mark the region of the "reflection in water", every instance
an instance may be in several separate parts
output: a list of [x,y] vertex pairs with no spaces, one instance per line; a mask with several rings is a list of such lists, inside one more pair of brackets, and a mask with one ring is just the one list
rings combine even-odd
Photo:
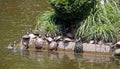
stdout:
[[21,56],[25,56],[31,60],[34,60],[35,63],[35,61],[37,62],[42,65],[41,66],[41,67],[47,69],[50,67],[43,67],[47,65],[48,66],[53,67],[50,69],[54,68],[61,69],[66,69],[70,68],[68,69],[74,69],[72,68],[77,69],[83,69],[81,68],[86,69],[97,69],[95,68],[102,69],[100,68],[105,69],[113,69],[115,67],[119,67],[120,61],[120,59],[115,60],[117,59],[116,58],[103,56],[87,55],[78,54],[66,53],[49,52],[42,52],[30,51],[26,50],[26,52],[25,50]]

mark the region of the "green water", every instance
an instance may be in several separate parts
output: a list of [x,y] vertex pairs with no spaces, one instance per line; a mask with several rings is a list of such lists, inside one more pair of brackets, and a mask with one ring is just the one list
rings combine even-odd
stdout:
[[82,55],[78,54],[78,55],[67,53],[51,53],[45,52],[27,51],[21,51],[21,52],[17,50],[17,52],[12,51],[5,48],[10,42],[17,41],[17,43],[19,42],[22,35],[26,33],[26,31],[30,28],[34,29],[35,27],[36,21],[38,14],[42,14],[45,11],[50,9],[48,2],[45,0],[0,0],[0,69],[120,69],[120,59],[109,57],[105,57],[99,56],[99,57],[95,55],[89,56],[91,55]]

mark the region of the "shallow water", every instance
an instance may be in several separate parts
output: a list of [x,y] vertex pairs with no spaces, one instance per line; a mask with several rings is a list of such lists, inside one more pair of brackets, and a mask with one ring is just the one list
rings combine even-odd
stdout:
[[28,29],[30,28],[34,29],[35,27],[36,21],[38,14],[42,14],[42,13],[50,8],[48,3],[47,0],[0,0],[0,69],[39,69],[37,68],[42,69],[119,69],[120,67],[120,60],[117,58],[110,57],[106,56],[99,56],[99,57],[95,55],[85,55],[69,53],[51,53],[45,52],[27,51],[18,51],[8,50],[5,48],[10,42],[17,41],[17,44],[20,40],[20,37],[24,34],[25,34]]

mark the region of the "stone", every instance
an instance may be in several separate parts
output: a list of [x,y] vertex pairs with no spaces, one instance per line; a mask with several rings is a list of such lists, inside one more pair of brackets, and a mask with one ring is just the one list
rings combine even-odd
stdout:
[[107,45],[102,44],[104,45],[95,44],[85,43],[83,43],[83,51],[92,52],[102,52],[109,53],[111,49],[111,47]]

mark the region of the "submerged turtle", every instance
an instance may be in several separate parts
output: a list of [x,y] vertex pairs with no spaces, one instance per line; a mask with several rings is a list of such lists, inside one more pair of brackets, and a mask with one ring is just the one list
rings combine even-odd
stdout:
[[16,41],[14,41],[14,42],[9,44],[6,48],[10,50],[14,50],[16,45]]

